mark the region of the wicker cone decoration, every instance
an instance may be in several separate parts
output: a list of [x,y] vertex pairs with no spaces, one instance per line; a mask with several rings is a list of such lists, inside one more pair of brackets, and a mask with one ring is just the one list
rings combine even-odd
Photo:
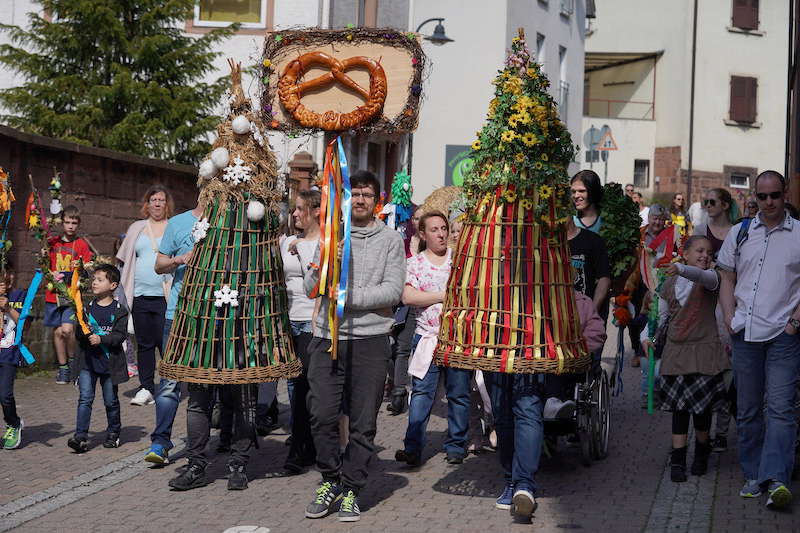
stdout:
[[490,106],[487,122],[473,146],[474,167],[464,184],[467,213],[454,256],[443,308],[435,360],[440,365],[507,373],[557,373],[582,371],[591,360],[581,330],[574,296],[573,281],[565,225],[570,210],[566,169],[575,152],[565,125],[560,122],[554,102],[546,90],[549,83],[529,54],[521,31],[514,40],[505,67],[495,79],[496,91]]
[[230,61],[232,73],[231,113],[218,128],[218,137],[211,155],[200,167],[200,201],[204,208],[202,217],[193,229],[194,251],[186,271],[164,359],[159,368],[160,376],[180,381],[217,384],[237,384],[261,382],[298,376],[301,368],[293,350],[282,261],[278,241],[279,222],[276,160],[261,132],[263,127],[257,114],[253,113],[242,89],[239,65]]

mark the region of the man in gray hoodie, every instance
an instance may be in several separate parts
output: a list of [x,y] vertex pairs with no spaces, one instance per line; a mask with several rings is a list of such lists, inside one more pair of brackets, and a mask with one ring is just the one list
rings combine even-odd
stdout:
[[[393,324],[393,306],[399,303],[405,283],[406,261],[404,245],[401,235],[374,218],[374,210],[380,190],[379,182],[370,171],[356,171],[352,176],[351,252],[348,283],[343,317],[340,321],[337,360],[332,360],[330,352],[331,338],[327,316],[330,300],[323,295],[314,326],[314,337],[308,346],[309,360],[308,377],[310,388],[308,400],[313,436],[317,454],[317,467],[323,479],[305,513],[307,518],[321,518],[330,513],[334,504],[340,500],[339,521],[359,521],[358,493],[366,484],[369,463],[374,453],[377,414],[382,400],[390,349],[388,334]],[[339,449],[339,419],[343,405],[349,420],[349,441],[343,457]],[[304,280],[305,291],[310,295],[319,278],[319,248]]]

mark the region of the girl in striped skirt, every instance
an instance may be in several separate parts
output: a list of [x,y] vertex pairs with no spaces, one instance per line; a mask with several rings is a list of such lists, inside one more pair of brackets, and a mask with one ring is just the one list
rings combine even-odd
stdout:
[[[712,244],[706,236],[696,235],[687,239],[683,253],[685,264],[675,263],[665,267],[668,278],[659,290],[659,325],[669,320],[661,363],[662,394],[663,400],[662,409],[673,413],[672,422],[671,481],[686,482],[686,456],[689,421],[693,418],[696,438],[694,459],[690,469],[693,476],[706,474],[710,452],[709,433],[713,408],[724,403],[725,391],[722,372],[730,367],[721,344],[715,316],[719,284],[718,274],[710,269],[713,253]],[[651,341],[644,332],[641,339],[644,346],[648,349]]]

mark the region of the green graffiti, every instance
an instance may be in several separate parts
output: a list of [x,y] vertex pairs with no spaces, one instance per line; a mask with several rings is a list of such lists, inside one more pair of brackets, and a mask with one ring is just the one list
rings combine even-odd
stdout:
[[465,177],[471,170],[473,166],[474,162],[471,158],[464,158],[456,164],[453,170],[452,177],[453,185],[458,186],[463,186]]

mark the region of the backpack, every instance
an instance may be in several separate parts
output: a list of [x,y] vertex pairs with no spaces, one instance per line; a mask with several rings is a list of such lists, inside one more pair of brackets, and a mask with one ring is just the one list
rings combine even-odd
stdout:
[[736,238],[736,245],[735,254],[738,258],[740,251],[740,247],[744,241],[746,241],[749,235],[749,226],[753,219],[751,218],[743,218],[741,221],[741,225]]

